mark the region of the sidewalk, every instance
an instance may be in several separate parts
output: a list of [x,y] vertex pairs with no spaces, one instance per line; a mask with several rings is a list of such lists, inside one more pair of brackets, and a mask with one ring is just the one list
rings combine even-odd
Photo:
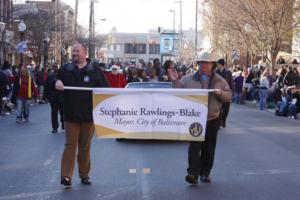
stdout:
[[[253,108],[259,111],[258,107],[258,103],[254,103],[251,101],[245,101],[245,103],[241,105],[244,105],[248,107]],[[269,112],[274,114],[275,117],[275,110],[277,109],[266,109],[263,111]],[[297,120],[299,120],[300,122],[300,114],[298,114],[298,116]],[[286,118],[288,117],[284,117],[282,118]],[[278,117],[280,117],[279,115]]]

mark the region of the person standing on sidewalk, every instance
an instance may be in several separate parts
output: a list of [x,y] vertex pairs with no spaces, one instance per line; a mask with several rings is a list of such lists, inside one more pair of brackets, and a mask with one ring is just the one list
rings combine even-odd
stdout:
[[0,71],[0,118],[3,114],[3,110],[5,106],[5,101],[3,101],[3,98],[7,97],[6,96],[6,89],[9,84],[9,83],[8,79],[5,73],[1,70]]
[[188,153],[188,168],[187,170],[188,174],[185,178],[186,182],[193,184],[198,184],[198,179],[200,175],[200,181],[207,183],[211,182],[210,173],[213,166],[214,160],[215,151],[217,139],[217,135],[219,127],[219,117],[221,108],[223,103],[230,102],[232,96],[232,92],[229,87],[226,81],[219,75],[215,73],[215,69],[217,64],[212,54],[205,52],[200,57],[197,62],[199,66],[199,70],[193,74],[182,77],[179,81],[179,76],[176,70],[172,68],[168,68],[168,74],[171,81],[172,81],[175,88],[183,88],[206,89],[218,89],[221,91],[216,91],[213,93],[209,93],[208,112],[208,119],[206,129],[205,142],[190,142]]
[[233,81],[234,83],[234,96],[233,100],[235,104],[242,104],[243,102],[243,94],[244,82],[244,78],[242,74],[242,71],[238,71],[236,76]]
[[16,99],[16,108],[17,112],[16,114],[17,116],[16,123],[22,123],[24,119],[28,123],[30,111],[30,105],[32,101],[32,97],[33,98],[38,96],[38,92],[33,78],[28,70],[26,66],[22,65],[24,66],[21,66],[20,74],[16,77],[14,82],[12,99]]
[[[77,153],[77,160],[80,179],[81,177],[81,183],[85,185],[90,185],[91,183],[89,175],[91,165],[90,162],[90,146],[94,131],[94,126],[92,112],[93,108],[92,103],[92,91],[86,91],[64,90],[64,86],[81,87],[87,87],[91,88],[98,87],[108,87],[109,85],[103,72],[97,64],[92,61],[88,61],[86,58],[87,54],[87,46],[82,42],[78,42],[73,46],[72,55],[72,62],[61,67],[58,73],[58,79],[56,82],[56,89],[63,92],[64,117],[65,127],[66,141],[61,163],[61,184],[67,187],[71,187],[71,181],[73,174],[76,156]],[[78,155],[77,152],[77,146],[78,148]]]
[[55,83],[57,80],[58,67],[57,65],[53,65],[53,71],[47,78],[45,82],[44,89],[45,100],[49,101],[50,102],[51,110],[52,133],[57,133],[58,131],[59,124],[58,119],[58,113],[60,114],[61,128],[63,130],[64,130],[63,111],[63,94],[62,92],[55,89]]
[[[225,79],[229,86],[232,92],[234,91],[233,80],[232,74],[231,71],[227,70],[225,67],[225,60],[223,59],[219,59],[217,63],[218,65],[216,72],[218,74],[224,79]],[[230,109],[230,102],[225,102],[227,103],[223,103],[222,106],[220,113],[220,125],[224,128],[226,127],[226,123],[227,119]]]
[[260,110],[264,110],[264,107],[265,109],[267,105],[268,91],[270,86],[269,79],[268,79],[270,72],[269,74],[269,69],[265,69],[262,74],[260,79],[259,92],[259,108]]

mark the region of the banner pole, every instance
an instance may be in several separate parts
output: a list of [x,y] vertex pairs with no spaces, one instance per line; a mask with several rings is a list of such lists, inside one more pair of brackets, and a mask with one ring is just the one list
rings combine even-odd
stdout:
[[64,86],[64,90],[74,90],[89,91],[93,91],[93,88],[79,87],[74,87]]
[[[93,91],[98,90],[107,91],[111,90],[112,91],[121,91],[123,92],[127,90],[128,91],[130,91],[134,88],[94,88],[80,87],[76,87],[64,86],[64,90],[69,90],[86,91]],[[220,89],[198,89],[206,92],[213,92],[220,91]],[[137,92],[147,92],[147,90],[146,88],[142,88],[144,90],[140,90],[141,88],[135,88],[133,89]],[[158,89],[158,90],[161,88],[149,88],[149,90],[154,89]],[[183,89],[181,88],[171,88],[174,89]],[[185,90],[184,88],[183,90]]]

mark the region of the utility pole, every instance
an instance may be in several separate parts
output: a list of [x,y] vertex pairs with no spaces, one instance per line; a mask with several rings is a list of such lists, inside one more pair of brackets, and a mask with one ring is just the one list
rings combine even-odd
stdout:
[[10,28],[12,28],[13,18],[13,13],[14,15],[13,11],[13,7],[14,3],[15,2],[11,1],[10,6],[10,17],[9,22],[10,20]]
[[175,21],[176,11],[174,10],[169,10],[169,12],[173,13],[173,34],[172,32],[173,37],[172,52],[173,56],[174,54],[175,46],[174,42],[175,44],[175,31],[176,33],[175,25]]
[[180,5],[180,46],[179,50],[180,62],[182,62],[182,56],[183,40],[183,30],[182,25],[183,27],[182,20],[182,0],[178,1],[175,1],[175,3],[179,3]]
[[95,57],[95,51],[94,44],[93,44],[95,36],[94,33],[94,0],[91,0],[90,9],[90,13],[89,30],[89,57],[90,59],[94,59]]
[[183,41],[183,30],[182,26],[183,28],[182,19],[182,1],[180,1],[180,61],[182,65],[182,55]]
[[[95,36],[96,38],[95,33],[95,23],[96,25],[95,21],[94,6],[93,8],[93,13],[92,18],[93,16],[92,22],[93,20],[92,26],[93,24],[92,31],[92,36],[93,34],[92,40],[93,52],[95,52],[95,51],[96,45],[96,41]],[[95,58],[95,53],[94,54],[93,58]]]
[[197,57],[197,53],[198,39],[198,0],[196,0],[196,13],[195,28],[195,58]]
[[76,40],[77,36],[77,30],[78,32],[77,28],[78,29],[77,25],[78,13],[78,8],[79,0],[75,0],[75,13],[74,28],[74,37]]

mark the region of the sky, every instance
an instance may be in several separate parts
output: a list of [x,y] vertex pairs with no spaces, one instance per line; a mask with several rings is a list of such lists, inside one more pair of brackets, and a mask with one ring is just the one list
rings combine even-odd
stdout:
[[[180,4],[175,2],[175,0],[96,0],[95,9],[95,20],[96,24],[95,29],[97,33],[108,33],[115,26],[118,32],[141,33],[146,33],[151,29],[157,30],[159,26],[165,29],[173,29],[173,13],[169,12],[169,10],[175,10],[175,26],[176,30],[179,30],[180,20]],[[182,13],[183,29],[195,28],[195,20],[196,0],[182,0]],[[89,10],[90,0],[79,0],[78,23],[87,28],[89,21]],[[75,0],[60,0],[74,8]],[[24,0],[17,0],[17,2],[24,2]],[[101,21],[104,17],[107,21]],[[202,26],[200,22],[198,26]]]

